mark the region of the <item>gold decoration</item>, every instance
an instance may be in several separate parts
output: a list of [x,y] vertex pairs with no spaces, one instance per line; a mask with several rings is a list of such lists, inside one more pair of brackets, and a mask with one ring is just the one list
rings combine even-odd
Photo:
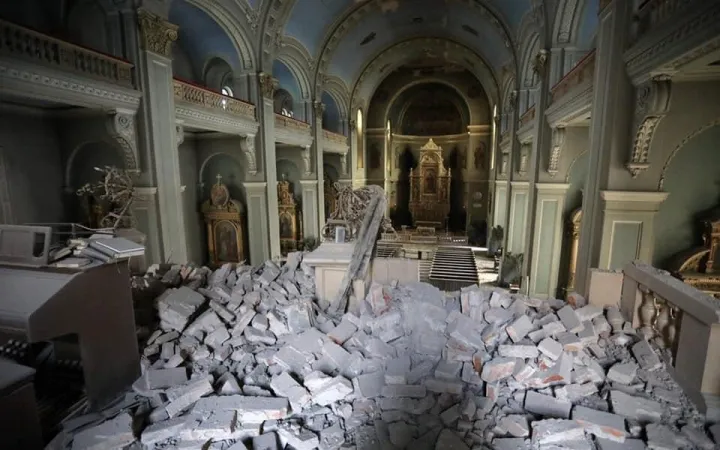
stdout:
[[221,181],[222,177],[217,175],[217,183],[211,188],[210,198],[204,202],[201,208],[207,228],[209,260],[212,266],[219,266],[225,263],[239,263],[245,260],[243,239],[244,233],[243,223],[244,219],[244,208],[240,202],[232,199],[226,186]]
[[163,19],[159,16],[144,9],[138,9],[138,21],[141,34],[141,41],[143,49],[167,57],[171,57],[172,43],[178,39],[178,26],[171,23]]
[[278,183],[278,206],[281,252],[283,256],[298,249],[298,242],[302,241],[303,236],[299,232],[299,224],[297,206],[292,193],[290,182],[283,180]]
[[450,210],[450,182],[451,178],[450,169],[445,168],[442,156],[442,148],[437,145],[430,139],[420,150],[420,156],[417,170],[410,169],[410,199],[409,206],[416,226],[424,225],[439,228],[445,225],[445,222]]
[[720,298],[720,274],[716,273],[718,264],[716,260],[720,246],[720,218],[715,217],[701,222],[704,230],[702,235],[703,246],[691,248],[675,255],[670,265],[669,270],[678,276],[686,283],[702,291]]
[[569,224],[570,251],[569,264],[569,271],[566,292],[569,293],[573,291],[575,286],[576,269],[577,263],[577,258],[579,247],[579,239],[582,220],[582,207],[578,208],[571,214]]

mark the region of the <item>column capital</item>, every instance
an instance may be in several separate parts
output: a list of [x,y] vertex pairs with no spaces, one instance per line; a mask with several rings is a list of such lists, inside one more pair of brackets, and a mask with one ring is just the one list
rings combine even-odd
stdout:
[[275,81],[272,75],[261,71],[258,75],[258,80],[260,84],[261,90],[263,97],[270,99],[273,99],[277,86]]
[[143,49],[169,58],[171,57],[172,43],[178,39],[178,26],[143,8],[137,9],[137,14],[141,37],[141,44]]
[[314,109],[316,118],[321,119],[323,114],[325,111],[325,104],[319,101],[314,101],[313,104]]

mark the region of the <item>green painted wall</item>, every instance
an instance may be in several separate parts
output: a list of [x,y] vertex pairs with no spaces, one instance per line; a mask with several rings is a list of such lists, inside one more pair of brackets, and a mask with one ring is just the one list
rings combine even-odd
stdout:
[[540,228],[538,236],[538,253],[536,256],[536,279],[535,292],[539,294],[548,295],[554,295],[554,292],[550,292],[550,283],[552,264],[548,263],[552,260],[552,255],[555,244],[555,230],[556,226],[555,222],[558,209],[558,200],[542,199],[539,200],[541,209],[540,214]]
[[499,225],[503,227],[503,231],[507,229],[506,219],[507,197],[507,187],[504,186],[500,187],[496,187],[495,213],[494,225],[496,226]]
[[618,222],[614,224],[613,230],[611,251],[608,269],[613,270],[621,269],[628,263],[638,258],[638,251],[640,244],[640,240],[642,233],[642,223],[632,222]]
[[515,254],[523,253],[524,243],[523,237],[526,223],[527,199],[527,192],[519,192],[513,194],[513,204],[511,209],[513,212],[514,217],[511,217],[511,223],[512,227],[509,246],[512,253]]
[[720,126],[708,129],[692,139],[677,153],[667,170],[663,189],[670,194],[660,208],[655,221],[655,245],[653,259],[653,265],[660,267],[666,267],[669,259],[677,253],[701,243],[695,215],[720,204]]

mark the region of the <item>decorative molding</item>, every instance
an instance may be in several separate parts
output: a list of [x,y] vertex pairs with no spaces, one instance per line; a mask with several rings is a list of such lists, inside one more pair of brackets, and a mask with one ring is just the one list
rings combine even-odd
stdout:
[[120,110],[115,110],[108,113],[106,121],[106,129],[111,138],[119,145],[122,150],[125,168],[130,172],[139,172],[136,130],[136,123],[134,113],[132,112]]
[[583,88],[574,89],[566,95],[560,98],[560,100],[549,105],[546,109],[545,113],[548,124],[552,127],[560,127],[567,126],[578,119],[582,119],[589,116],[591,112],[593,93],[593,82],[583,83]]
[[547,170],[551,177],[555,177],[558,172],[559,163],[565,139],[565,128],[560,127],[552,129],[552,143]]
[[247,170],[250,175],[256,175],[258,171],[256,160],[255,138],[255,134],[248,134],[242,141],[241,148],[246,158],[246,162],[248,166]]
[[529,190],[529,185],[531,184],[527,181],[510,181],[510,184],[513,189],[522,191],[525,190]]
[[176,101],[183,102],[230,114],[244,116],[249,119],[254,121],[256,109],[255,105],[211,90],[207,88],[202,87],[176,79],[173,79],[173,93]]
[[42,67],[19,61],[0,60],[0,93],[5,94],[20,95],[25,98],[30,98],[90,108],[112,109],[120,108],[134,112],[138,109],[142,92],[132,89],[122,87],[84,77],[80,77],[50,68]]
[[322,130],[323,142],[322,147],[324,152],[339,154],[346,154],[349,148],[348,143],[348,138],[341,134],[331,132],[326,130]]
[[313,104],[314,109],[315,117],[317,120],[321,120],[326,108],[324,104],[323,103],[319,101],[315,101]]
[[143,49],[168,58],[172,57],[172,44],[178,39],[178,26],[171,23],[145,9],[141,8],[137,11],[138,22],[141,36],[141,44]]
[[651,209],[658,206],[665,201],[669,194],[665,192],[631,191],[611,191],[605,190],[600,192],[600,196],[605,203],[631,203],[633,204],[644,203],[652,207]]
[[553,39],[556,44],[569,44],[573,39],[575,30],[577,26],[577,19],[582,8],[578,8],[579,0],[565,0],[560,2],[555,20],[555,28],[553,32]]
[[263,97],[269,99],[273,100],[276,87],[276,82],[273,78],[271,74],[262,72],[258,74],[261,91]]
[[278,46],[282,44],[281,40],[282,34],[296,0],[272,0],[263,2],[260,7],[262,10],[261,21],[262,25],[261,32],[261,67],[266,68],[271,68]]
[[669,110],[671,95],[672,82],[668,76],[657,76],[644,85],[637,88],[636,95],[636,120],[638,124],[630,158],[626,166],[634,179],[650,166],[649,161],[649,151],[653,136],[658,124]]
[[240,116],[208,110],[200,106],[188,105],[179,105],[176,101],[175,108],[175,113],[176,121],[183,123],[185,127],[193,126],[201,129],[237,135],[252,134],[256,134],[260,123]]
[[[570,184],[564,183],[537,183],[534,188],[539,192],[566,191],[570,186]],[[560,193],[562,192],[557,192]]]
[[584,150],[575,157],[569,165],[565,179],[565,183],[569,183],[570,181],[570,177],[572,173],[572,169],[579,158],[587,153],[587,150]]
[[683,138],[673,150],[666,160],[663,166],[658,184],[658,191],[663,191],[667,171],[676,155],[680,150],[686,146],[689,141],[705,131],[716,126],[720,126],[720,117],[711,122],[700,127],[694,130],[689,134]]
[[301,158],[303,162],[304,176],[310,176],[313,172],[312,167],[311,150],[311,146],[305,146],[301,152]]
[[313,141],[313,137],[311,133],[311,125],[307,123],[292,118],[286,117],[276,113],[274,116],[274,121],[275,141],[285,144],[303,147],[311,145]]
[[179,147],[184,142],[185,138],[184,127],[181,125],[176,125],[176,146]]

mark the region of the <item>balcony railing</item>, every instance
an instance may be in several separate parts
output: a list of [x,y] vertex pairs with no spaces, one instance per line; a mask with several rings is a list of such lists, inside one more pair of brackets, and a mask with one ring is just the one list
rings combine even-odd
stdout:
[[308,133],[310,132],[310,124],[299,120],[284,116],[280,114],[276,113],[275,116],[275,127],[297,132]]
[[[634,328],[639,328],[639,335],[646,340],[654,342],[665,352],[665,359],[673,365],[677,380],[694,401],[702,401],[697,395],[694,399],[692,394],[715,395],[720,394],[720,366],[715,362],[720,348],[720,301],[672,276],[667,272],[639,262],[634,262],[624,267],[621,306],[623,314],[628,320],[632,320]],[[623,319],[619,317],[614,325],[609,313],[607,319],[617,332]]]
[[327,130],[323,130],[323,139],[329,142],[342,145],[347,145],[347,137],[344,135],[332,132]]
[[522,128],[533,120],[534,120],[535,116],[536,109],[535,106],[532,106],[520,117],[519,122],[519,128]]
[[196,105],[232,114],[241,115],[253,120],[255,120],[255,106],[237,99],[216,92],[211,90],[176,78],[173,81],[174,99]]
[[6,21],[0,20],[0,56],[16,58],[45,66],[75,73],[117,85],[132,88],[132,73],[133,65],[129,62],[66,42]]
[[551,102],[553,103],[557,101],[565,95],[572,89],[588,80],[592,80],[594,74],[595,64],[595,50],[593,50],[582,59],[551,89]]

